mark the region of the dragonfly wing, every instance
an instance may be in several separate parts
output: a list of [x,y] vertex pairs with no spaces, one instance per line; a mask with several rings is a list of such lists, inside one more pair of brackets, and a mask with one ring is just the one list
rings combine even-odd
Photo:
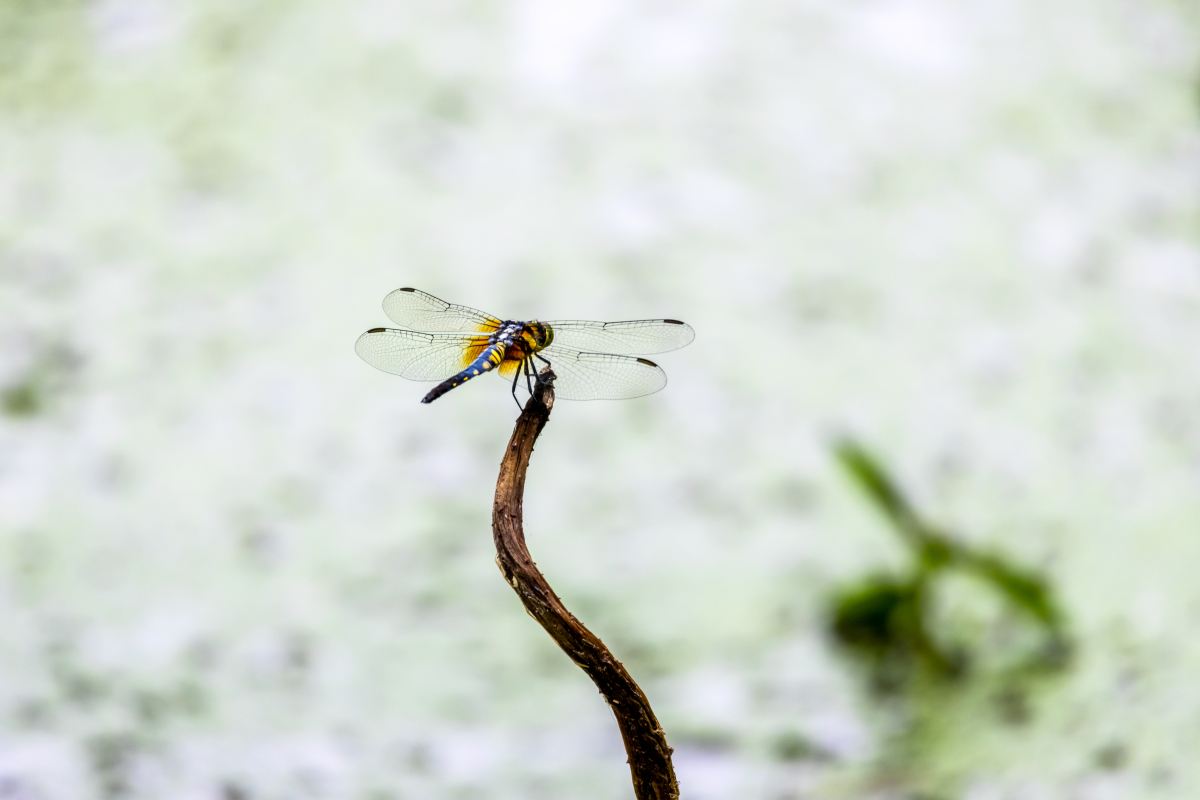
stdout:
[[579,351],[614,353],[631,355],[660,353],[680,348],[692,342],[695,336],[694,330],[688,324],[672,319],[654,319],[614,322],[603,322],[572,320],[552,321],[548,322],[554,333],[554,344]]
[[418,332],[407,330],[377,328],[362,334],[355,343],[355,351],[364,361],[380,370],[418,381],[441,381],[453,376],[470,364],[487,347],[488,337],[481,335]]
[[638,397],[660,391],[667,383],[667,376],[659,366],[650,360],[629,356],[604,353],[583,352],[552,345],[538,354],[548,360],[556,376],[554,387],[556,397],[571,400],[625,399]]
[[389,318],[399,325],[413,330],[434,332],[451,331],[492,332],[499,328],[503,322],[483,312],[464,306],[447,303],[427,293],[411,288],[400,288],[388,294],[383,301],[383,309]]

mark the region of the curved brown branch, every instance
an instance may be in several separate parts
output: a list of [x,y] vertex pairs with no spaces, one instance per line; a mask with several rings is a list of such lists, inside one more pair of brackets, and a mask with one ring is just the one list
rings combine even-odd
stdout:
[[493,511],[493,530],[497,553],[496,562],[528,612],[544,628],[569,657],[589,675],[611,707],[624,740],[635,794],[638,800],[675,800],[680,795],[671,760],[672,751],[644,693],[601,641],[567,610],[532,561],[525,543],[522,522],[525,477],[535,441],[546,424],[553,404],[553,374],[547,367],[518,420],[500,467]]

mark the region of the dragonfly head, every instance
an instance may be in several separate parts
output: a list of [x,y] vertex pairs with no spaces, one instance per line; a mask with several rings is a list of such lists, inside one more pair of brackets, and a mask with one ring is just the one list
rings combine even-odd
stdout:
[[531,321],[526,324],[527,332],[527,336],[532,339],[532,343],[536,350],[540,350],[548,346],[552,343],[554,336],[553,330],[550,325],[535,321]]

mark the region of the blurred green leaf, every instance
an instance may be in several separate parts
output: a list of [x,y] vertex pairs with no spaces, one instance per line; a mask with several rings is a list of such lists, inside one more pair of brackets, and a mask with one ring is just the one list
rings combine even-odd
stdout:
[[1047,580],[994,554],[977,554],[937,526],[920,517],[877,457],[853,440],[843,439],[835,445],[835,456],[868,499],[885,513],[895,531],[908,545],[914,558],[907,572],[898,577],[872,577],[835,594],[829,611],[831,632],[838,642],[870,665],[876,689],[896,690],[918,665],[929,672],[946,677],[963,675],[970,658],[966,648],[941,645],[923,600],[939,575],[955,569],[984,582],[1043,627],[1049,635],[1049,644],[1024,662],[1028,665],[1053,666],[1064,664],[1069,650],[1063,630],[1063,619]]
[[997,556],[979,556],[971,555],[964,559],[964,567],[971,570],[1007,597],[1011,602],[1025,610],[1050,628],[1059,628],[1062,616],[1052,599],[1049,587],[1043,579],[1030,572],[1019,569]]
[[852,440],[844,439],[835,446],[835,454],[850,476],[876,505],[898,525],[910,525],[915,517],[908,501],[872,454]]

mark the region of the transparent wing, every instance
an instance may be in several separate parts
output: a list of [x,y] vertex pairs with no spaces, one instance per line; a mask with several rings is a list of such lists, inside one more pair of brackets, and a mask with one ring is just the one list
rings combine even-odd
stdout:
[[466,334],[428,333],[405,330],[377,328],[362,334],[355,343],[355,351],[364,361],[380,370],[418,381],[442,381],[456,374],[472,362],[487,345],[487,337]]
[[547,321],[554,333],[554,344],[581,351],[614,353],[631,355],[660,353],[680,348],[692,342],[695,336],[694,330],[688,324],[672,319],[656,319],[614,322],[602,322],[573,320]]
[[382,303],[383,309],[389,318],[399,325],[413,330],[434,332],[451,331],[492,332],[499,328],[502,321],[478,310],[463,306],[447,303],[429,294],[413,288],[400,288],[388,294]]
[[623,399],[639,397],[659,391],[667,384],[667,377],[661,368],[649,360],[628,356],[603,353],[582,352],[553,345],[538,353],[550,363],[556,375],[554,386],[556,398],[572,400]]

